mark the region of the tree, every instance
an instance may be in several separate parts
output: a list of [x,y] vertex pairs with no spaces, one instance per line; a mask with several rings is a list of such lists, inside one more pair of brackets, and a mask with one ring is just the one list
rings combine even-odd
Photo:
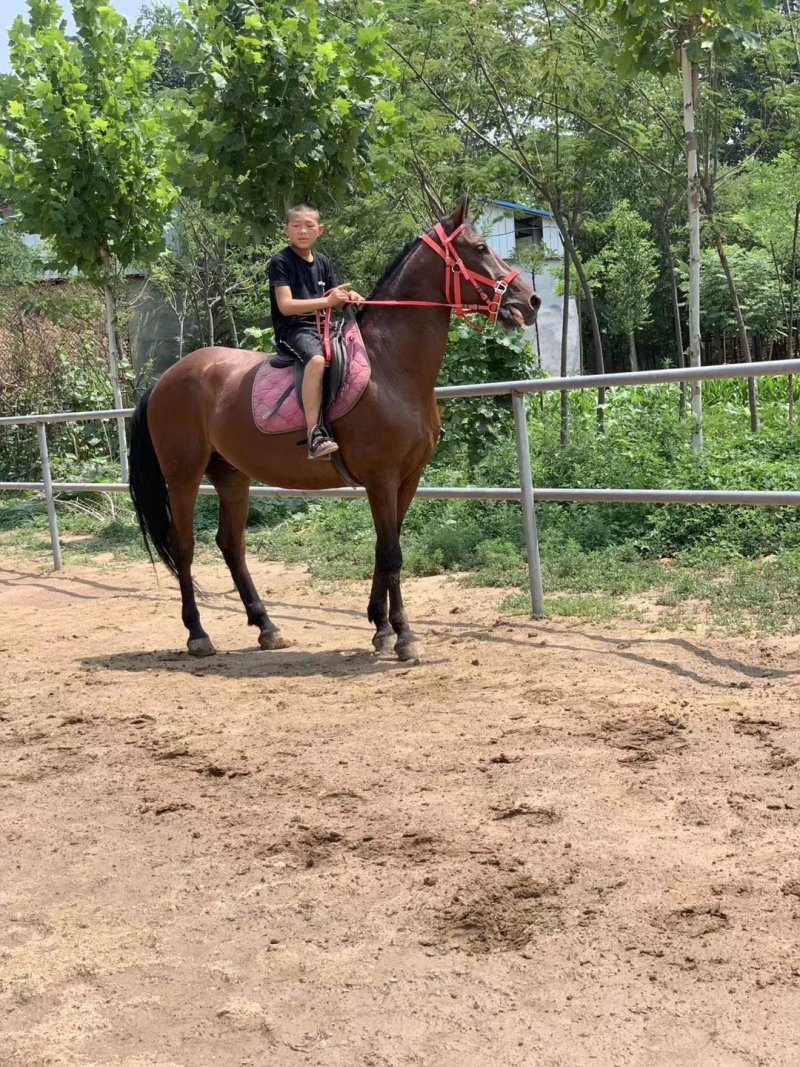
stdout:
[[180,52],[187,53],[181,44],[184,28],[182,17],[177,8],[164,0],[155,0],[144,4],[135,24],[135,32],[140,36],[153,42],[156,48],[153,71],[151,78],[151,90],[155,93],[186,89],[192,79],[192,72],[188,64],[181,64],[176,57]]
[[[68,37],[58,0],[29,0],[29,19],[17,18],[10,33],[10,52],[14,76],[4,81],[0,112],[0,186],[19,211],[28,229],[49,239],[57,265],[66,270],[76,268],[102,289],[105,297],[109,367],[116,406],[122,407],[114,287],[117,265],[144,264],[158,254],[175,191],[163,171],[164,130],[146,89],[153,70],[154,45],[135,36],[122,16],[98,0],[77,0],[72,4],[78,34]],[[122,474],[127,478],[127,449],[123,419],[117,420]]]
[[[707,54],[721,51],[735,43],[754,44],[757,40],[749,31],[763,13],[778,0],[718,0],[712,5],[705,0],[676,0],[672,4],[653,3],[648,0],[587,0],[588,8],[609,12],[621,30],[620,70],[632,76],[641,67],[665,74],[674,67],[674,57],[678,55],[683,97],[688,181],[687,190],[690,230],[689,279],[689,339],[690,363],[699,367],[701,356],[700,323],[700,220],[702,187],[699,166],[697,115],[699,109],[700,61]],[[695,421],[694,446],[702,449],[702,396],[700,382],[692,387],[692,408]]]
[[200,200],[207,209],[239,212],[248,226],[267,230],[291,201],[307,200],[326,208],[354,188],[367,189],[381,156],[372,151],[390,131],[396,114],[390,96],[394,68],[385,51],[382,6],[377,0],[367,0],[345,18],[344,6],[313,0],[296,0],[292,5],[279,0],[195,0],[185,14],[182,62],[190,56],[196,73],[189,91],[173,108],[176,134],[183,141],[186,155],[173,158],[184,192]]
[[243,230],[238,216],[218,216],[203,210],[195,203],[182,198],[173,213],[167,245],[150,271],[149,277],[174,313],[177,326],[177,357],[182,359],[190,342],[195,347],[223,344],[239,347],[244,328],[264,324],[269,306],[268,270],[269,259],[276,246],[257,245],[252,240],[243,245],[234,236]]
[[649,225],[623,200],[610,213],[604,228],[610,233],[610,240],[590,264],[593,276],[604,288],[608,307],[610,332],[619,333],[628,338],[629,346],[630,371],[638,370],[635,331],[651,320],[651,300],[658,274],[658,252],[649,235]]
[[788,357],[793,358],[795,348],[793,340],[796,299],[795,295],[798,246],[798,225],[800,221],[800,162],[787,152],[782,152],[771,162],[754,162],[728,186],[724,207],[736,224],[743,228],[749,239],[770,254],[778,283],[788,282],[789,298],[787,310]]
[[[747,320],[753,335],[770,341],[783,333],[785,325],[784,296],[784,281],[775,278],[770,254],[762,249],[748,250],[735,245],[728,247],[726,261],[738,290],[742,295],[740,310]],[[713,249],[703,251],[702,261],[701,292],[704,330],[708,333],[719,333],[726,337],[737,338],[741,344],[737,314],[730,302],[727,272]]]
[[0,223],[0,320],[2,319],[3,297],[4,292],[33,283],[40,275],[41,265],[38,255],[24,241],[17,222],[3,219]]

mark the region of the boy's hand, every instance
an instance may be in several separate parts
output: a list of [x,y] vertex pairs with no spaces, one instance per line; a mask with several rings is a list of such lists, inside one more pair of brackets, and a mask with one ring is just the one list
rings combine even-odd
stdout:
[[359,306],[365,302],[365,298],[357,292],[348,284],[343,284],[330,291],[327,295],[330,307],[337,308],[347,304]]
[[333,289],[327,294],[326,298],[328,302],[328,306],[332,308],[338,308],[350,302],[352,295],[348,286],[343,285]]

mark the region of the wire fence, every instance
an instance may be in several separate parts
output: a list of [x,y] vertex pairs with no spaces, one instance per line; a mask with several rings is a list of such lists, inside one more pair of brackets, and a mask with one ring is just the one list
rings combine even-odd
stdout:
[[[641,372],[441,387],[435,391],[438,399],[508,395],[512,397],[519,476],[518,487],[419,487],[419,498],[518,501],[522,504],[533,616],[542,617],[545,613],[535,502],[666,503],[745,506],[800,507],[800,492],[770,492],[655,489],[651,490],[543,488],[535,491],[533,484],[526,402],[528,394],[716,380],[800,374],[800,359],[761,363],[647,371]],[[42,472],[42,481],[0,481],[0,491],[42,491],[46,501],[55,569],[63,566],[56,513],[56,495],[63,492],[127,492],[127,483],[52,482],[46,426],[130,417],[132,408],[0,417],[0,427],[35,426]],[[363,489],[308,490],[260,486],[253,486],[250,494],[263,497],[356,498],[366,495]],[[201,486],[201,494],[214,494],[212,486]]]
[[[86,409],[95,409],[113,402],[109,381],[103,308],[94,289],[73,281],[50,281],[37,284],[0,287],[0,416],[9,417],[39,410],[64,410],[77,406]],[[0,465],[11,477],[26,478],[38,469],[39,458],[35,440],[25,434],[6,434],[0,444]],[[51,444],[62,454],[69,453],[81,457],[91,452],[90,436],[74,423],[60,430]]]

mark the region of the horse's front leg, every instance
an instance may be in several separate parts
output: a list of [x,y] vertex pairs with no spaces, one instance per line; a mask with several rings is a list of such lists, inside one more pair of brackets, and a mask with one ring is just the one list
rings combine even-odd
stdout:
[[389,651],[395,639],[395,634],[389,619],[389,605],[388,590],[383,573],[379,570],[376,557],[372,588],[367,611],[369,621],[375,626],[376,632],[371,641],[377,653]]
[[[396,486],[392,484],[368,487],[368,495],[377,537],[376,541],[375,572],[368,613],[370,619],[376,626],[376,634],[372,641],[376,648],[385,648],[392,629],[397,636],[394,649],[400,660],[418,659],[421,654],[421,646],[410,628],[403,603],[400,582],[400,574],[403,560],[400,542],[400,521],[398,513],[398,494]],[[388,627],[386,623],[386,602],[388,592]]]

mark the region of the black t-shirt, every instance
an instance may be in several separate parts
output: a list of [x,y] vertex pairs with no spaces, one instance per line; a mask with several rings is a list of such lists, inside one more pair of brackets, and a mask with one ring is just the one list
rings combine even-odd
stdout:
[[308,262],[295,252],[291,246],[287,247],[272,257],[269,268],[270,293],[272,324],[278,337],[288,329],[295,329],[307,326],[316,327],[316,314],[285,316],[280,312],[275,294],[275,287],[288,286],[294,299],[317,299],[323,296],[325,292],[336,285],[334,270],[328,257],[319,252],[314,252],[313,262]]

